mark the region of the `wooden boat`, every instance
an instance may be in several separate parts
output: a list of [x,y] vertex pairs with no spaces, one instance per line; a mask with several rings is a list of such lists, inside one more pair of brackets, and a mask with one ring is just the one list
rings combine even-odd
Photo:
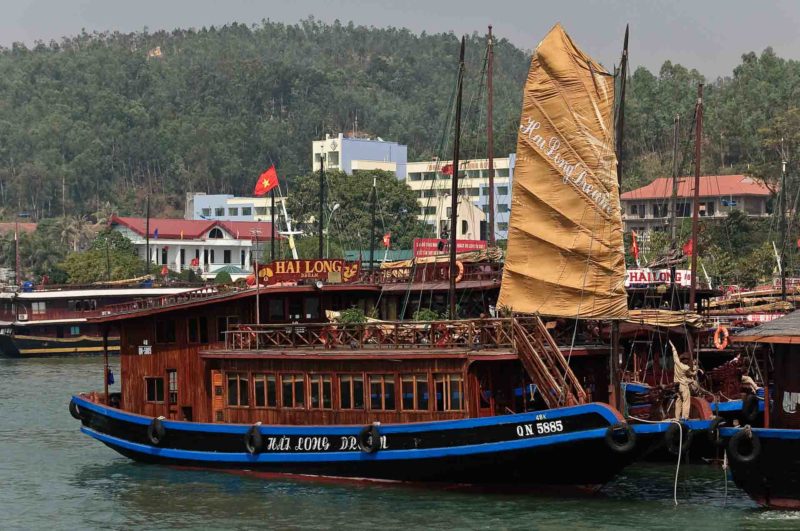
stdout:
[[[797,406],[800,401],[800,352],[797,346],[800,342],[800,313],[795,311],[783,317],[770,321],[731,337],[737,343],[764,345],[764,377],[767,382],[771,373],[773,386],[766,386],[763,401],[765,406],[763,427],[744,425],[737,427],[722,427],[720,433],[726,445],[731,475],[736,484],[761,505],[766,507],[797,510],[800,506],[800,413]],[[774,390],[774,401],[770,397],[770,390]],[[773,357],[770,365],[770,351]]]
[[[538,314],[576,318],[623,318],[627,312],[620,210],[613,144],[614,81],[602,67],[578,49],[559,25],[537,47],[525,92],[519,139],[509,251],[498,304],[529,315],[430,322],[308,323],[260,324],[258,316],[268,315],[281,290],[258,288],[255,309],[251,291],[212,299],[129,310],[96,318],[100,326],[120,326],[122,394],[75,396],[69,405],[83,432],[131,458],[147,462],[296,475],[442,483],[552,485],[596,488],[609,480],[635,458],[635,433],[613,406],[592,402],[549,331],[558,323],[544,320]],[[454,316],[457,267],[453,230],[450,248],[449,303]],[[305,295],[318,301],[330,287],[321,283]],[[458,194],[458,171],[453,171],[453,196]],[[458,169],[458,146],[452,164]],[[554,160],[554,145],[562,146]]]

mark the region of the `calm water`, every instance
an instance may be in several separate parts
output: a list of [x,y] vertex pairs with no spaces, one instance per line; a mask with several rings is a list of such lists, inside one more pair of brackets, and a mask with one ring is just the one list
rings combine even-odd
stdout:
[[238,528],[326,528],[337,527],[455,529],[459,528],[584,529],[662,528],[669,529],[771,529],[800,528],[800,513],[761,511],[730,482],[725,506],[725,484],[721,470],[702,466],[684,467],[681,472],[678,509],[672,505],[673,466],[633,466],[596,496],[564,497],[523,494],[482,494],[401,487],[278,482],[221,473],[177,470],[134,463],[81,434],[67,410],[70,393],[102,387],[102,360],[98,358],[70,359],[0,360],[0,529],[152,529],[185,528],[225,529]]

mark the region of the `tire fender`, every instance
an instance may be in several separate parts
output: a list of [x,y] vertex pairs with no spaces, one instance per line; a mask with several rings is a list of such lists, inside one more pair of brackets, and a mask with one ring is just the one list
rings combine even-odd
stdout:
[[165,417],[156,417],[158,418],[153,418],[147,429],[147,437],[150,443],[155,446],[159,446],[163,441],[166,435],[166,431],[163,425],[162,421]]
[[365,427],[359,432],[358,439],[358,444],[361,451],[365,453],[370,454],[377,452],[380,448],[380,433],[377,423]]
[[728,455],[733,462],[740,464],[750,464],[756,462],[759,458],[761,454],[761,445],[759,437],[748,429],[744,429],[739,431],[729,440],[727,449]]
[[[623,454],[633,450],[636,444],[636,434],[632,427],[626,423],[617,423],[607,428],[605,435],[605,441],[607,446],[614,452]],[[619,439],[624,433],[624,440]]]
[[249,454],[254,455],[261,453],[263,450],[263,438],[260,432],[260,421],[249,428],[244,437],[245,448]]
[[686,453],[690,447],[693,439],[693,432],[685,423],[681,422],[680,423],[672,422],[664,434],[666,449],[673,455],[678,455],[680,449],[680,453]]

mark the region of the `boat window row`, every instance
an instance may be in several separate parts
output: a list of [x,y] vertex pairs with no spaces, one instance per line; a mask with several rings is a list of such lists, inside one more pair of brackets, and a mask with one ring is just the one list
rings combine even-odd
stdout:
[[464,409],[463,377],[461,373],[341,374],[268,373],[230,372],[226,374],[226,402],[229,407],[279,408],[290,409],[321,409],[395,411],[459,411]]

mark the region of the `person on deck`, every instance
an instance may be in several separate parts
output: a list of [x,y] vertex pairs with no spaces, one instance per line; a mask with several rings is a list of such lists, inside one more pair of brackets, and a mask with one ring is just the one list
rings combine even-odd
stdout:
[[692,389],[697,387],[696,376],[698,370],[690,365],[691,361],[688,353],[682,353],[680,357],[674,345],[671,341],[669,343],[672,349],[674,366],[674,383],[678,384],[678,392],[675,403],[675,416],[676,420],[686,419],[690,417],[691,401],[691,393]]

